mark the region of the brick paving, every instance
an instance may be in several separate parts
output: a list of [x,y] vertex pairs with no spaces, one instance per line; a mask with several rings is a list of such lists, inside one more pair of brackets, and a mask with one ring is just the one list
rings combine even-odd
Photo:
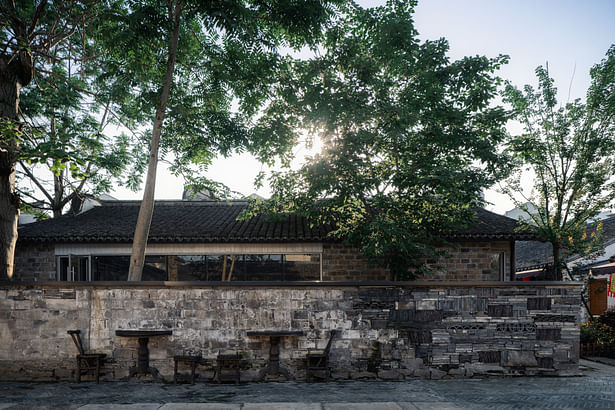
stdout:
[[582,376],[553,378],[541,377],[499,378],[454,380],[422,380],[399,382],[388,382],[276,383],[253,383],[236,386],[199,383],[192,385],[180,385],[138,382],[80,383],[44,383],[0,382],[0,409],[57,409],[61,408],[80,409],[170,410],[183,409],[234,409],[255,410],[298,409],[339,410],[352,409],[367,410],[468,409],[615,409],[615,366],[582,360],[581,365]]

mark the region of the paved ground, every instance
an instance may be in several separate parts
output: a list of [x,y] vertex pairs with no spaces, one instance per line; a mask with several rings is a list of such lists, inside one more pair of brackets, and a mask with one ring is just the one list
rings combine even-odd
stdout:
[[187,409],[241,409],[245,410],[278,409],[340,410],[351,409],[367,410],[466,409],[615,409],[615,361],[603,363],[581,360],[582,377],[540,378],[534,377],[428,381],[424,380],[400,382],[272,383],[253,383],[236,386],[207,384],[181,385],[128,382],[100,383],[0,383],[0,409],[55,409],[59,408],[84,409],[166,410]]

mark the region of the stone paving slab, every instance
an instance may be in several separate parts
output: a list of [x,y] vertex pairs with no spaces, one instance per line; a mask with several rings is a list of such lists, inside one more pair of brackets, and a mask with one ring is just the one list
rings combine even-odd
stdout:
[[242,409],[242,404],[238,403],[168,403],[161,406],[158,410],[238,410]]
[[323,410],[371,410],[375,409],[382,410],[405,410],[399,404],[392,402],[372,402],[368,403],[323,403]]
[[275,403],[244,403],[241,410],[322,410],[322,406],[321,403],[290,402],[279,402]]
[[15,403],[8,406],[3,409],[18,410],[30,410],[34,409],[41,410],[56,410],[60,409],[64,410],[67,409],[71,410],[80,408],[83,405],[79,404],[60,405],[52,403],[45,405],[41,405],[21,404]]
[[112,408],[116,409],[129,410],[157,410],[161,408],[162,404],[160,403],[138,403],[134,404],[114,404],[110,406],[109,404],[88,404],[77,408],[80,410],[106,410]]
[[401,382],[385,382],[379,381],[312,383],[295,382],[277,383],[248,383],[237,385],[222,385],[201,383],[180,385],[138,382],[76,383],[69,382],[47,383],[0,382],[0,410],[61,409],[95,410],[99,409],[144,410],[217,409],[228,410],[289,408],[311,410],[376,409],[380,410],[465,409],[615,409],[615,366],[582,360],[580,368],[584,377],[507,377],[458,380],[416,380]]
[[450,402],[415,402],[411,403],[405,403],[409,407],[404,407],[404,410],[415,410],[413,409],[422,410],[462,410],[467,408],[465,407],[459,406],[454,403]]

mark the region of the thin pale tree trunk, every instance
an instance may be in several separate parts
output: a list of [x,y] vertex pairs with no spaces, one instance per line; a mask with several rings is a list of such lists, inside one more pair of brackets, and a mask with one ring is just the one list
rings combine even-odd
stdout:
[[182,12],[181,1],[178,1],[173,8],[169,7],[169,16],[174,22],[174,28],[169,40],[167,69],[165,74],[163,86],[154,121],[148,169],[143,198],[140,208],[134,237],[128,277],[128,281],[141,281],[146,248],[154,207],[154,195],[159,146],[161,130],[170,91],[177,54],[180,22]]

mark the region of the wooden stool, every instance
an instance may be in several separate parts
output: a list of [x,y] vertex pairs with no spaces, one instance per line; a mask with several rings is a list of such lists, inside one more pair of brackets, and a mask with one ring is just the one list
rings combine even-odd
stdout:
[[237,384],[241,383],[240,382],[240,365],[241,355],[238,353],[234,354],[219,354],[217,358],[217,365],[216,378],[218,384],[224,381],[233,381]]
[[179,362],[190,363],[191,368],[190,379],[190,383],[194,384],[196,369],[197,365],[201,362],[203,356],[197,355],[174,355],[174,383],[177,384],[178,374],[179,376],[178,370],[178,366]]

